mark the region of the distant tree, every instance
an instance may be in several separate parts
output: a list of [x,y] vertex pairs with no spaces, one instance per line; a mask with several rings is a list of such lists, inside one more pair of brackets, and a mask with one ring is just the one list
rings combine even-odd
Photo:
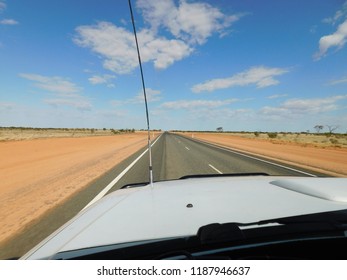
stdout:
[[321,133],[319,132],[325,127],[322,125],[318,125],[314,126],[314,127],[317,133]]
[[219,127],[215,130],[218,132],[223,132],[223,127]]
[[278,132],[268,132],[267,134],[269,138],[274,139],[272,138],[276,138],[278,134],[276,133]]
[[325,125],[328,127],[329,133],[330,134],[332,134],[335,130],[339,128],[339,126],[337,125]]

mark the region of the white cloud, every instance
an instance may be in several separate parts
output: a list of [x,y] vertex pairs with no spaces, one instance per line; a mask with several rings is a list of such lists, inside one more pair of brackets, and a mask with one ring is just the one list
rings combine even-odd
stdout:
[[[217,8],[213,7],[209,4],[197,2],[193,3],[189,3],[184,0],[179,1],[177,6],[173,0],[152,1],[146,0],[139,0],[136,5],[142,13],[145,22],[149,24],[149,27],[140,29],[137,33],[142,63],[153,63],[156,69],[165,69],[174,63],[188,56],[193,52],[196,45],[205,43],[208,38],[217,32],[221,36],[228,34],[228,29],[232,24],[243,16],[242,14],[226,15]],[[117,26],[109,22],[100,22],[94,25],[90,25],[80,26],[76,28],[76,35],[73,40],[79,46],[91,49],[95,53],[102,56],[104,68],[119,74],[125,74],[129,73],[138,66],[138,61],[133,33],[122,27]]]
[[347,98],[347,95],[343,96],[339,95],[341,96],[335,96],[326,98],[306,99],[290,99],[283,103],[282,107],[289,110],[294,113],[303,114],[313,114],[331,111],[337,109],[338,107],[337,101]]
[[177,6],[173,0],[152,1],[150,0],[139,0],[137,3],[137,7],[141,10],[145,19],[151,26],[153,30],[157,31],[159,27],[163,27],[176,37],[192,44],[202,44],[206,42],[207,38],[216,32],[224,34],[226,28],[230,27],[232,23],[237,21],[244,15],[240,14],[237,14],[229,16],[224,14],[217,8],[213,7],[209,4],[200,2],[190,3],[184,0],[179,1]]
[[303,115],[314,114],[318,114],[331,111],[338,110],[339,108],[338,102],[341,100],[347,99],[347,95],[340,95],[324,98],[300,99],[290,99],[281,104],[279,107],[272,107],[268,106],[264,107],[260,110],[260,114],[264,116],[275,116],[280,118],[301,117]]
[[81,95],[80,96],[81,87],[79,87],[70,81],[68,79],[56,76],[51,77],[39,75],[37,74],[23,73],[18,76],[34,82],[34,86],[40,89],[47,91],[53,95],[53,97],[44,100],[45,103],[51,105],[56,106],[60,106],[62,105],[67,106],[71,106],[81,110],[89,110],[92,106],[89,99]]
[[[161,100],[161,91],[152,89],[150,88],[146,88],[146,96],[147,102],[153,102]],[[131,99],[131,102],[136,103],[143,103],[144,101],[144,95],[142,91],[133,99]]]
[[6,8],[6,3],[4,1],[0,1],[0,12],[3,12]]
[[[15,25],[19,24],[18,21],[17,21],[13,19],[4,19],[0,20],[0,25]],[[5,1],[0,0],[0,13],[2,13],[7,7],[7,3],[6,5]]]
[[0,109],[3,110],[11,110],[15,105],[15,103],[5,102],[0,102]]
[[319,41],[319,51],[314,54],[313,59],[318,60],[325,56],[329,49],[335,47],[336,47],[338,51],[340,49],[344,46],[347,41],[347,18],[344,22],[339,25],[336,31],[332,34],[321,37]]
[[106,84],[108,88],[109,87],[114,87],[114,84],[110,82],[112,80],[116,78],[116,77],[117,76],[111,75],[106,74],[101,76],[99,75],[94,75],[88,79],[89,82],[94,85],[102,84]]
[[336,80],[334,80],[329,83],[330,85],[334,85],[338,84],[347,83],[347,77],[343,77],[343,78]]
[[43,101],[47,104],[54,106],[69,106],[74,107],[80,110],[90,110],[92,107],[91,103],[87,99],[80,97],[78,98],[60,98],[46,99]]
[[280,82],[273,77],[282,75],[288,72],[288,70],[283,68],[272,68],[261,66],[257,66],[249,69],[249,70],[239,73],[227,78],[214,79],[200,84],[195,85],[190,89],[194,92],[199,93],[197,92],[207,91],[211,92],[219,89],[223,89],[238,86],[245,86],[254,85],[258,88],[268,87],[279,83]]
[[[103,67],[118,74],[125,74],[130,72],[138,66],[138,61],[133,34],[122,27],[118,27],[108,22],[99,22],[97,25],[81,26],[76,29],[77,35],[74,39],[75,43],[80,46],[89,48],[94,52],[102,56],[104,60]],[[138,33],[138,40],[140,45],[140,49],[142,62],[153,62],[156,69],[165,69],[176,61],[180,60],[189,55],[194,50],[182,41],[174,39],[170,40],[163,37],[157,37],[152,31],[144,29]]]
[[274,95],[269,96],[266,98],[271,99],[275,99],[289,96],[286,94],[276,94]]
[[13,19],[4,19],[0,21],[0,24],[3,25],[15,25],[19,24],[18,21],[17,21]]
[[341,19],[345,17],[346,17],[347,13],[347,0],[343,5],[341,9],[337,11],[333,17],[331,17],[323,19],[323,22],[331,24],[335,24]]
[[[135,97],[124,100],[112,100],[111,103],[114,106],[121,106],[127,104],[135,104],[144,103],[144,100],[143,91],[140,91]],[[160,100],[161,100],[161,91],[152,89],[150,88],[146,88],[146,92],[147,102],[156,102]]]
[[205,107],[201,108],[197,108],[189,112],[191,113],[189,117],[192,119],[197,120],[204,120],[207,122],[215,122],[219,124],[222,122],[228,125],[230,125],[230,121],[232,118],[235,122],[236,118],[239,123],[242,120],[249,120],[253,115],[253,110],[249,109],[245,109],[239,108],[241,109],[219,108],[208,108]]
[[182,109],[190,110],[198,108],[215,108],[220,107],[234,103],[238,101],[238,99],[228,99],[226,100],[180,100],[176,101],[166,102],[160,105],[160,108],[177,110]]
[[73,83],[66,79],[61,77],[55,76],[52,77],[44,76],[36,74],[22,73],[23,74],[19,74],[19,76],[28,80],[35,82],[34,86],[41,89],[47,90],[47,91],[55,93],[60,94],[70,95],[81,91],[82,88],[79,87]]

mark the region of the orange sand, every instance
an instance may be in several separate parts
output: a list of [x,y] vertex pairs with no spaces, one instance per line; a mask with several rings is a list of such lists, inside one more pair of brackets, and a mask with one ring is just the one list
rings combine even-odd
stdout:
[[134,133],[121,135],[78,138],[52,138],[21,141],[0,142],[0,153],[1,157],[0,166],[0,240],[1,242],[21,229],[27,224],[74,193],[88,184],[136,151],[145,146],[147,137],[146,133]]

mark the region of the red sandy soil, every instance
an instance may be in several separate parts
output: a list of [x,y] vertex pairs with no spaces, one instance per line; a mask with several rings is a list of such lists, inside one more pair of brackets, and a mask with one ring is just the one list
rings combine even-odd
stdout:
[[0,142],[0,152],[1,158],[0,167],[0,242],[12,235],[36,218],[97,178],[133,153],[146,145],[147,133],[134,133],[124,135],[75,138],[53,138],[19,141]]
[[211,142],[228,147],[229,147],[271,158],[302,167],[327,174],[332,176],[345,177],[347,176],[347,148],[336,148],[332,147],[328,148],[319,148],[309,144],[305,146],[301,144],[289,143],[275,141],[256,139],[250,139],[232,135],[211,133],[194,133],[193,135],[191,133],[184,135]]

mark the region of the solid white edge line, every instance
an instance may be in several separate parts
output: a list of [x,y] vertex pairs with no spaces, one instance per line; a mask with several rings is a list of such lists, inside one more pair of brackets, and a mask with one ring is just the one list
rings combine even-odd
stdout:
[[261,159],[235,151],[230,148],[231,149],[226,148],[213,144],[200,140],[195,139],[191,141],[196,141],[213,147],[240,155],[245,157],[253,159],[259,161],[276,166],[289,170],[296,172],[313,177],[319,177],[316,175],[312,174],[302,171],[292,168],[282,165],[265,160]]
[[224,174],[223,173],[212,165],[211,164],[207,164],[218,173],[220,174]]
[[[95,196],[93,200],[90,201],[81,211],[82,211],[90,206],[103,197],[119,180],[136,164],[148,150],[148,148],[139,156],[126,168],[113,180],[100,192]],[[162,134],[152,143],[151,148],[157,142],[162,135]]]

